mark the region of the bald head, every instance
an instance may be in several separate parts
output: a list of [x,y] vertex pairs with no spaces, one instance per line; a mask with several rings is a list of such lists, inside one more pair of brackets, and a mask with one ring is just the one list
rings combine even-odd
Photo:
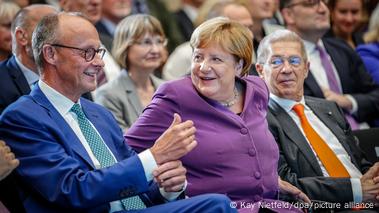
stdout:
[[17,57],[23,65],[34,71],[36,70],[31,45],[32,34],[38,22],[46,15],[53,14],[59,12],[53,7],[48,5],[42,4],[33,4],[33,5],[25,7],[18,12],[12,24],[11,30],[12,34],[12,46],[13,52]]
[[44,53],[44,45],[58,43],[76,47],[80,44],[82,44],[88,40],[93,40],[100,47],[100,42],[98,34],[94,26],[90,21],[83,17],[78,14],[61,12],[61,13],[48,16],[44,17],[38,25],[33,33],[32,45],[34,53],[35,61],[41,71],[45,63],[44,57],[48,58],[49,56],[48,51]]

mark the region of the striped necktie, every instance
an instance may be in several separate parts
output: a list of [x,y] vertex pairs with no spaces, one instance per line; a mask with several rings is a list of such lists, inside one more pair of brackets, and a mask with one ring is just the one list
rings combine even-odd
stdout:
[[[71,111],[77,115],[79,126],[85,138],[89,145],[91,150],[100,164],[102,168],[108,167],[116,163],[116,162],[110,151],[100,136],[94,128],[86,117],[79,104],[75,103],[73,106],[70,111]],[[121,202],[126,210],[134,210],[143,209],[147,207],[140,198],[139,196],[136,196],[128,198],[122,199]]]

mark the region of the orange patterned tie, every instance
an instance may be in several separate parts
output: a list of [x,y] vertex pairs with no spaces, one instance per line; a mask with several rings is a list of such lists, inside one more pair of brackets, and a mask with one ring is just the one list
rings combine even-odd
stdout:
[[301,122],[301,125],[308,140],[322,163],[331,177],[351,177],[344,166],[331,149],[312,127],[306,117],[304,113],[304,106],[301,104],[297,104],[292,108],[299,117]]

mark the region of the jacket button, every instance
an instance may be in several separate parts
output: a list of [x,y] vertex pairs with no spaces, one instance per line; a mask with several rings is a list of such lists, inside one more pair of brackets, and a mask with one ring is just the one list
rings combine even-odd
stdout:
[[241,128],[240,132],[242,133],[240,134],[246,135],[248,132],[249,131],[245,128]]
[[254,176],[256,179],[260,179],[261,177],[261,173],[260,172],[256,172],[255,171]]
[[250,156],[254,157],[256,155],[256,151],[253,149],[249,149],[248,153],[249,153]]

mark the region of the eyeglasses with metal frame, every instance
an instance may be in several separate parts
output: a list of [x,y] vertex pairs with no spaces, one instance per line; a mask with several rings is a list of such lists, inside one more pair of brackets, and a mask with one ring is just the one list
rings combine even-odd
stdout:
[[297,68],[302,64],[303,60],[301,57],[297,56],[291,56],[287,57],[281,56],[273,56],[269,61],[269,65],[274,69],[279,69],[283,67],[286,60],[289,64],[289,65],[295,68]]

